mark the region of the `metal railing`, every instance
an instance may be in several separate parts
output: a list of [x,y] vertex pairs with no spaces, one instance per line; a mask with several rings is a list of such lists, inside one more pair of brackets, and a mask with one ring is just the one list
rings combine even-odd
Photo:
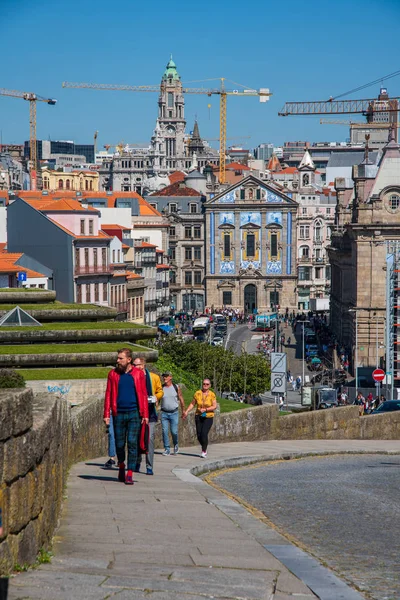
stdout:
[[100,274],[109,273],[111,272],[111,268],[109,265],[105,265],[101,264],[102,265],[76,265],[74,271],[75,275],[92,274]]

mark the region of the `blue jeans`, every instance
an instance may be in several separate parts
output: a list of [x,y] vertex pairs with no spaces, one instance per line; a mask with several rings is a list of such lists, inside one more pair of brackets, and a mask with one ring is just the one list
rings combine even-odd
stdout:
[[169,429],[171,432],[174,447],[175,445],[178,445],[178,429],[179,411],[178,409],[175,411],[170,413],[161,411],[161,419],[163,442],[165,450],[170,450],[169,433]]
[[113,419],[112,412],[110,415],[110,419],[108,435],[108,456],[111,458],[116,456],[115,437]]

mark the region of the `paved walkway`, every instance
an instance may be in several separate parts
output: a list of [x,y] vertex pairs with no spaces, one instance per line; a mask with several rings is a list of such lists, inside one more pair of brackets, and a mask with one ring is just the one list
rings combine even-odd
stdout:
[[256,457],[271,458],[288,457],[303,453],[350,451],[375,452],[380,451],[400,453],[400,441],[345,441],[246,442],[214,445],[209,448],[209,460],[200,462],[197,448],[183,449],[178,456],[163,457],[156,454],[155,477],[135,474],[135,486],[125,486],[116,480],[117,471],[102,470],[103,458],[75,465],[70,473],[61,524],[55,539],[52,563],[14,577],[10,582],[9,600],[69,600],[73,599],[96,600],[115,599],[180,600],[230,599],[273,600],[312,600],[317,597],[310,589],[315,590],[321,600],[356,600],[362,597],[308,557],[302,557],[288,541],[232,500],[190,473],[190,469],[195,466],[202,468],[217,462],[219,467],[250,462]]

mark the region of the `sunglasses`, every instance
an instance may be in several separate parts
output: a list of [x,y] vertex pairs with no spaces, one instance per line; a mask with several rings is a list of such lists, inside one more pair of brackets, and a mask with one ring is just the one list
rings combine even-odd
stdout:
[[209,386],[212,384],[208,383],[203,383],[203,386]]

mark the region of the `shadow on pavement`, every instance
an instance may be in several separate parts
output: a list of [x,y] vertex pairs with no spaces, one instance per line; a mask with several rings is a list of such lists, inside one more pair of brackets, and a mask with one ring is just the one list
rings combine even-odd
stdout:
[[78,479],[79,478],[86,480],[92,480],[103,481],[120,483],[118,480],[117,476],[118,472],[119,471],[115,470],[115,477],[96,476],[88,475],[78,475]]

